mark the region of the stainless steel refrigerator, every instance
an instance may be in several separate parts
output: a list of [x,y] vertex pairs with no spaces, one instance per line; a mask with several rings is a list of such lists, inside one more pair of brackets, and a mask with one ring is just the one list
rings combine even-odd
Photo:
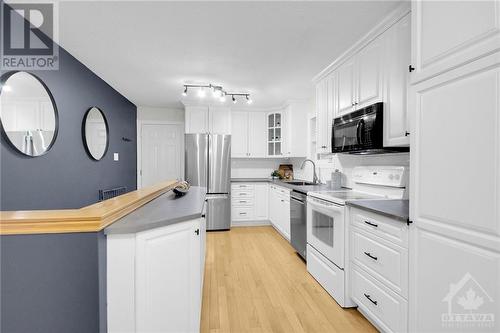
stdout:
[[207,188],[207,208],[206,212],[207,230],[226,230],[230,229],[231,216],[230,199],[230,178],[231,170],[230,166],[231,146],[231,135],[203,134],[185,134],[185,179],[193,186],[199,186]]

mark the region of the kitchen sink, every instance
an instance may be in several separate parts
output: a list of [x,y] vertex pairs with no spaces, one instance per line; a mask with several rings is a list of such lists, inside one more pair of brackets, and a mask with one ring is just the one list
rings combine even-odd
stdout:
[[314,183],[313,182],[301,181],[300,181],[288,181],[285,183],[292,185],[307,186],[318,185]]

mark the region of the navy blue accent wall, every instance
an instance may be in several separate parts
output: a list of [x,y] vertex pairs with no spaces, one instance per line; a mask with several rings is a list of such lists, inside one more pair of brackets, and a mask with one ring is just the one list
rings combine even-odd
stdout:
[[105,237],[102,233],[85,233],[38,235],[24,235],[2,236],[0,243],[1,277],[0,289],[1,301],[0,331],[7,333],[36,333],[81,333],[106,332],[106,244]]
[[[32,73],[41,78],[51,91],[57,105],[59,116],[59,130],[57,138],[51,150],[43,156],[32,158],[24,156],[13,149],[2,136],[0,150],[0,176],[1,180],[0,210],[22,210],[45,209],[78,208],[98,201],[98,190],[120,186],[126,186],[128,191],[136,190],[136,106],[115,90],[71,55],[61,48],[59,54],[60,58],[59,71],[33,71]],[[109,127],[109,150],[100,162],[92,160],[87,154],[83,145],[81,130],[84,113],[92,106],[100,107],[107,119]],[[119,152],[119,161],[113,161],[114,152]],[[131,142],[122,141],[122,137],[131,138]],[[112,66],[112,58],[108,64]]]

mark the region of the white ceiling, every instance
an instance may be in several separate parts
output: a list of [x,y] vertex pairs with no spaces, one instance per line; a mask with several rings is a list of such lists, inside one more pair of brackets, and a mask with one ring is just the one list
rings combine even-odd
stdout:
[[314,98],[314,88],[311,79],[380,21],[385,16],[399,4],[395,1],[269,2],[253,1],[213,2],[209,1],[197,2],[188,1],[182,2],[124,2],[120,1],[104,2],[69,2],[59,3],[59,32],[61,45],[116,89],[137,105],[164,107],[179,107],[183,83],[214,83],[223,85],[226,90],[248,92],[252,94],[254,106],[260,108],[281,105],[285,100]]

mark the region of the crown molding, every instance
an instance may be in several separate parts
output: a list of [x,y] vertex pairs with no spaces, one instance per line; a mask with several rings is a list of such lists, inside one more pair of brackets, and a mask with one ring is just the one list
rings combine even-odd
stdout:
[[411,12],[411,4],[409,1],[405,1],[402,3],[380,22],[359,40],[336,59],[312,79],[312,83],[316,83],[328,75],[342,64],[353,56],[396,23],[409,13]]

